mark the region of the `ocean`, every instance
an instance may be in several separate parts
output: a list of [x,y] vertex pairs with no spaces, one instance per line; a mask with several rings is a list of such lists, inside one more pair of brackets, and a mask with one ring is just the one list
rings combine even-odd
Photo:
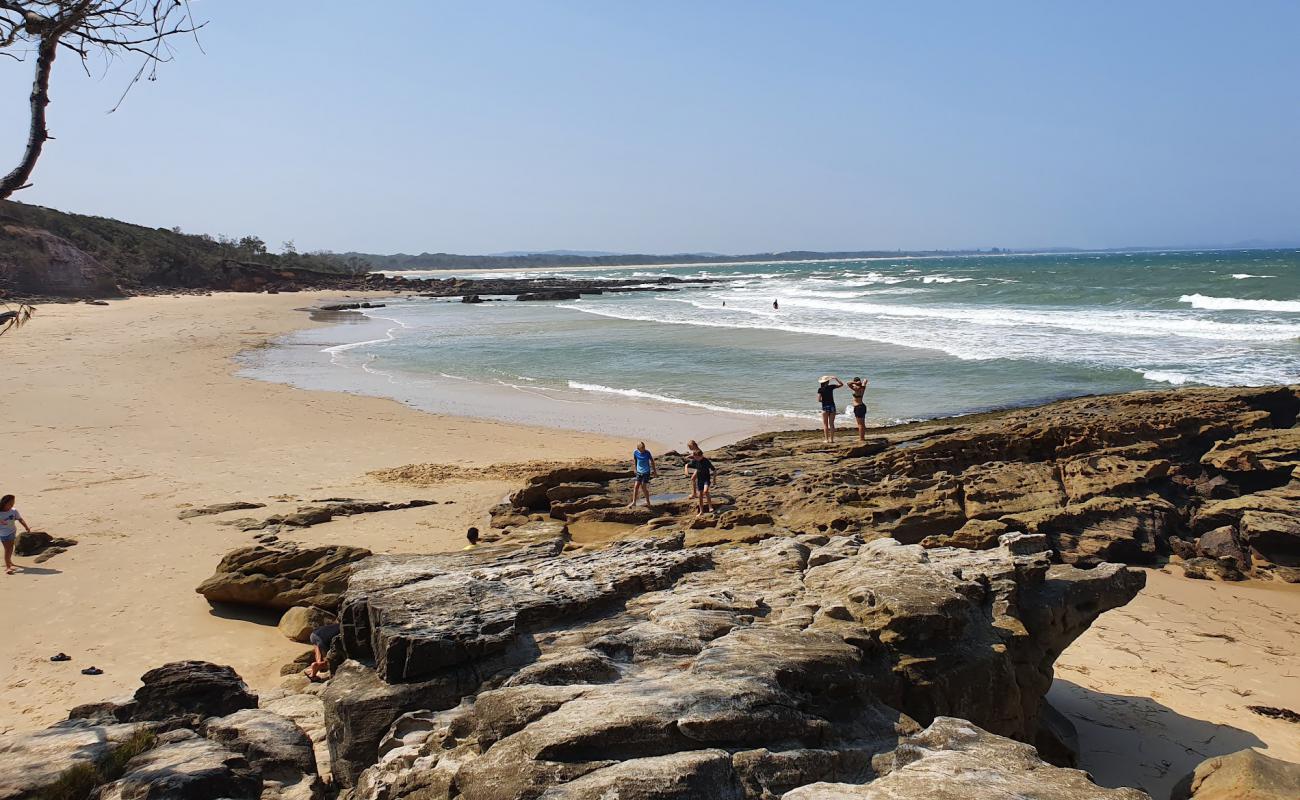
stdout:
[[[726,416],[740,430],[814,425],[818,419],[816,379],[824,373],[869,379],[869,423],[883,424],[1091,394],[1177,386],[1300,383],[1300,250],[994,255],[548,271],[551,276],[626,278],[707,277],[721,282],[666,292],[612,294],[559,302],[462,304],[454,300],[400,298],[333,326],[303,331],[241,357],[246,375],[304,386],[393,397],[431,411],[634,435],[639,419],[662,423],[673,414]],[[426,274],[474,278],[476,272]]]

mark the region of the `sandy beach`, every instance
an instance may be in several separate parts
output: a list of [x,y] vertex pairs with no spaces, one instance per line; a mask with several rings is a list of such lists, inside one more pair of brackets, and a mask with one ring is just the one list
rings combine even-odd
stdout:
[[[0,352],[10,373],[3,431],[8,456],[1,484],[34,529],[78,540],[80,544],[40,565],[19,557],[21,573],[0,577],[0,601],[9,620],[0,646],[0,732],[38,727],[65,717],[69,706],[130,692],[143,672],[168,661],[193,658],[232,664],[253,686],[275,685],[280,665],[306,649],[283,638],[269,619],[233,619],[215,614],[194,590],[228,550],[253,543],[250,534],[217,524],[221,516],[178,521],[182,508],[236,499],[269,504],[257,514],[291,508],[300,500],[338,496],[385,500],[435,498],[439,505],[337,520],[300,532],[300,541],[347,543],[384,551],[459,549],[466,526],[486,523],[486,511],[515,485],[498,474],[489,480],[453,480],[419,492],[366,478],[367,471],[413,463],[435,462],[470,467],[532,460],[622,456],[632,445],[607,437],[431,415],[385,399],[304,390],[236,377],[232,355],[312,322],[297,311],[325,294],[134,297],[102,308],[83,304],[43,305],[29,326],[0,338]],[[105,670],[101,676],[82,676],[79,669],[93,665]],[[57,651],[72,656],[70,663],[48,662]]]
[[[249,534],[218,523],[248,511],[181,521],[176,516],[185,507],[239,499],[267,504],[255,516],[292,508],[301,501],[337,496],[383,500],[436,499],[436,506],[338,519],[290,536],[302,542],[347,543],[387,552],[459,549],[465,526],[485,523],[487,510],[516,485],[509,465],[538,459],[621,458],[632,444],[618,438],[428,414],[387,399],[301,389],[239,377],[233,355],[313,323],[300,309],[322,295],[301,294],[134,298],[102,307],[77,304],[43,306],[30,326],[0,339],[11,382],[3,429],[9,457],[3,483],[34,528],[79,540],[79,545],[39,566],[20,558],[23,572],[0,578],[0,598],[9,620],[0,651],[0,732],[31,729],[58,720],[72,705],[130,692],[143,672],[167,661],[194,657],[233,665],[254,687],[278,684],[279,666],[305,649],[281,637],[270,618],[216,614],[194,590],[225,552],[252,542]],[[1149,571],[1148,586],[1131,605],[1108,614],[1061,657],[1051,700],[1079,726],[1083,764],[1103,785],[1138,785],[1159,795],[1203,757],[1253,746],[1282,759],[1300,760],[1295,724],[1259,716],[1245,706],[1300,706],[1300,593],[1287,586],[1190,581],[1174,567]],[[413,463],[446,465],[447,479],[426,489],[381,482],[366,473]],[[61,651],[73,656],[69,663],[52,664],[47,657]],[[104,675],[83,677],[78,670],[93,663]]]

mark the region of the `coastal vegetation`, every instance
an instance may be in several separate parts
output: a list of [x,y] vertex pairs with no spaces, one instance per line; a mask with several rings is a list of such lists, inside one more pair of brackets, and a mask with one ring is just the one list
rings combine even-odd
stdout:
[[132,291],[148,287],[220,287],[225,278],[223,268],[234,264],[270,270],[302,270],[343,275],[363,275],[370,265],[358,258],[316,252],[298,253],[290,241],[279,254],[269,252],[266,243],[256,235],[230,236],[186,233],[177,228],[152,228],[103,217],[74,214],[12,201],[0,201],[0,291],[22,292],[20,274],[34,269],[47,274],[53,262],[74,262],[79,271],[99,274],[86,276],[91,284],[105,284]]

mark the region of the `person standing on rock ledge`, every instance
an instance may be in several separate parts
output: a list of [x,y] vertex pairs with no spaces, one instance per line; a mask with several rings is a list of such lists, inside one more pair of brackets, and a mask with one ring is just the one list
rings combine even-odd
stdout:
[[635,480],[632,500],[628,507],[636,507],[638,496],[644,495],[647,508],[652,508],[649,490],[649,483],[652,477],[657,477],[657,469],[653,456],[646,447],[645,442],[640,442],[633,453],[635,472]]
[[13,575],[17,569],[12,560],[16,537],[16,522],[21,523],[26,532],[31,533],[31,529],[21,515],[14,507],[16,499],[14,495],[9,494],[0,498],[0,542],[3,546],[4,565],[6,574]]
[[843,387],[844,383],[837,377],[833,375],[823,375],[819,380],[819,387],[817,391],[817,395],[821,406],[824,438],[825,443],[833,443],[835,432],[835,417],[838,411],[834,396],[835,389]]
[[714,509],[710,496],[710,488],[717,471],[712,462],[703,454],[701,450],[696,447],[692,449],[684,469],[686,476],[690,479],[695,495],[698,499],[698,514],[703,515],[707,509],[707,513],[713,513]]
[[867,408],[864,401],[864,397],[869,381],[855,376],[847,385],[853,396],[853,404],[852,408],[858,430],[859,443],[865,441],[865,433],[866,429],[865,422]]

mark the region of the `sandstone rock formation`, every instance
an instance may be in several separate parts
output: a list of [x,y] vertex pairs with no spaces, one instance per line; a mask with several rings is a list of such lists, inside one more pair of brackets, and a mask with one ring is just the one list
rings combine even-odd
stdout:
[[94,794],[95,800],[144,800],[181,798],[260,798],[264,781],[243,756],[187,729],[177,729],[161,734],[157,746],[128,761],[123,776],[116,781],[100,787]]
[[294,606],[312,605],[329,610],[336,608],[351,571],[353,563],[370,555],[367,549],[340,545],[301,548],[289,543],[279,543],[273,546],[261,545],[238,549],[227,554],[218,565],[215,574],[199,585],[196,590],[210,602],[243,604],[285,611]]
[[54,784],[66,772],[74,768],[84,769],[109,758],[136,734],[138,726],[131,724],[98,724],[82,718],[59,723],[44,730],[0,737],[0,800],[16,800],[37,797],[43,789]]
[[[509,526],[540,512],[560,519],[628,524],[627,535],[645,535],[666,527],[725,531],[738,541],[781,530],[892,537],[905,542],[984,548],[992,544],[990,523],[1047,536],[1059,561],[1086,566],[1106,561],[1149,564],[1174,552],[1218,560],[1224,553],[1196,552],[1195,539],[1225,526],[1240,548],[1233,565],[1240,573],[1288,578],[1300,564],[1300,479],[1294,477],[1300,463],[1300,387],[1193,389],[1074,399],[1039,407],[912,424],[873,431],[867,442],[825,446],[809,431],[764,434],[709,454],[724,472],[719,487],[727,495],[720,514],[696,520],[684,505],[666,503],[655,513],[604,506],[600,499],[631,496],[626,477],[575,477],[560,471],[534,476],[528,489],[494,512],[494,525]],[[687,492],[686,481],[663,468],[659,492]],[[578,479],[592,482],[577,499],[546,494]],[[661,454],[661,466],[674,463],[677,454]]]
[[250,510],[265,507],[265,504],[245,501],[233,501],[198,507],[186,508],[177,513],[177,519],[184,520],[199,517],[219,514],[237,510]]
[[981,731],[962,720],[939,717],[923,732],[907,738],[895,751],[876,759],[872,766],[882,774],[868,784],[817,783],[795,789],[783,795],[784,800],[978,800],[1021,800],[1029,797],[1056,800],[1149,800],[1148,794],[1132,789],[1105,789],[1094,785],[1083,771],[1045,766],[1030,746]]
[[940,715],[961,716],[997,734],[1033,740],[1054,657],[1104,610],[1127,602],[1142,586],[1142,576],[1110,563],[1087,571],[1050,563],[1045,536],[1008,533],[996,549],[978,552],[905,546],[890,538],[866,543],[859,536],[782,535],[745,547],[684,547],[682,534],[619,542],[597,551],[565,553],[557,525],[535,523],[520,533],[521,544],[439,556],[373,557],[358,565],[340,611],[348,662],[323,692],[335,775],[364,797],[464,797],[468,798],[595,797],[622,786],[626,797],[711,797],[703,787],[734,787],[736,797],[768,797],[817,780],[861,780],[871,760]]
[[1171,800],[1293,800],[1300,797],[1300,764],[1285,762],[1248,749],[1227,755],[1210,758],[1200,764],[1176,785],[1171,795]]

